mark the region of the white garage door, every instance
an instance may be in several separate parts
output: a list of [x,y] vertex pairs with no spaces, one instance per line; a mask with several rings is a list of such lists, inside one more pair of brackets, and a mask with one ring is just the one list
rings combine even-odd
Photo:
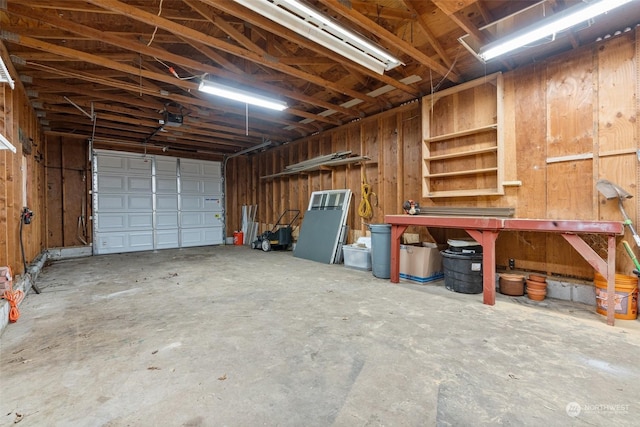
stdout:
[[219,244],[223,243],[223,192],[220,162],[215,162],[135,154],[101,150],[95,150],[93,162],[93,198],[94,254],[101,254]]

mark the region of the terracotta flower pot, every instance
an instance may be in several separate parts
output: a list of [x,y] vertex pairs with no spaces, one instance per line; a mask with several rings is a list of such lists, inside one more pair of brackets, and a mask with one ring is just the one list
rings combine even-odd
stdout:
[[501,293],[505,295],[516,296],[520,296],[524,295],[524,276],[520,275],[512,274],[501,274],[499,280],[499,288]]
[[544,300],[546,296],[546,290],[537,290],[533,289],[529,290],[528,288],[527,293],[527,295],[531,300],[540,301]]
[[540,282],[529,280],[526,281],[527,287],[527,292],[530,290],[535,290],[544,291],[546,292],[547,283],[545,282]]
[[530,274],[528,280],[529,280],[537,282],[546,282],[546,276],[535,274]]

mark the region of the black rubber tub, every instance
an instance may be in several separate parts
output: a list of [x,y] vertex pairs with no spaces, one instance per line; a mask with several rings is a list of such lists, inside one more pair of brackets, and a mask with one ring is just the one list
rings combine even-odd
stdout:
[[472,294],[482,293],[483,289],[482,258],[482,253],[462,253],[448,249],[441,252],[443,263],[445,287],[450,290],[461,293]]

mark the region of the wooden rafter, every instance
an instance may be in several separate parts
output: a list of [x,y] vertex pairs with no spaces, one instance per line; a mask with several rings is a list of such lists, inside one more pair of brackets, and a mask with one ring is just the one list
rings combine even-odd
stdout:
[[457,71],[453,67],[454,63],[431,30],[428,24],[419,11],[417,1],[415,0],[404,0],[404,3],[407,7],[415,16],[416,21],[421,30],[423,31],[430,45],[431,45],[443,62],[455,72]]
[[[221,2],[214,0],[200,0],[228,13],[238,17],[250,23],[267,29],[273,33],[286,39],[294,40],[299,44],[311,50],[322,53],[322,55],[333,58],[344,66],[375,79],[383,82],[412,95],[416,97],[419,93],[415,88],[411,87],[385,75],[380,75],[358,64],[346,61],[339,55],[328,49],[310,41],[298,35],[294,32],[284,27],[243,8],[231,1]],[[339,93],[348,94],[349,96],[378,104],[382,104],[383,100],[376,100],[365,95],[357,95],[338,90]],[[332,85],[325,87],[335,90]]]
[[327,87],[337,92],[375,104],[380,101],[346,87],[342,87],[334,83],[274,61],[272,57],[266,57],[238,46],[201,33],[193,29],[178,24],[169,20],[144,11],[116,0],[86,0],[107,9],[124,14],[131,18],[151,25],[155,25],[167,31],[198,41],[233,55],[238,56],[297,78],[303,79],[323,87]]
[[[101,32],[97,30],[59,18],[54,14],[47,14],[27,7],[11,5],[10,12],[20,16],[34,18],[53,26],[82,35],[83,37],[98,38],[115,46],[152,57],[161,59],[185,67],[195,69],[224,78],[239,78],[236,74],[222,72],[217,68],[151,46],[147,46],[138,42]],[[320,107],[334,109],[352,117],[357,117],[359,112],[354,113],[339,106],[324,102],[318,102]],[[306,96],[301,96],[293,91],[282,94],[306,103],[314,103],[316,99]],[[262,90],[276,92],[276,89],[265,85],[258,85]],[[201,50],[208,47],[197,41],[192,41]],[[340,124],[335,120],[327,121],[316,117],[312,118],[332,124]],[[248,84],[256,81],[251,79],[247,78],[243,81]],[[216,54],[212,51],[207,51],[211,55]],[[44,51],[49,55],[53,52]]]
[[481,43],[485,44],[491,42],[490,38],[480,31],[478,27],[463,13],[463,9],[477,2],[477,0],[458,0],[454,1],[446,0],[432,0],[435,5],[440,9],[457,25],[474,38]]

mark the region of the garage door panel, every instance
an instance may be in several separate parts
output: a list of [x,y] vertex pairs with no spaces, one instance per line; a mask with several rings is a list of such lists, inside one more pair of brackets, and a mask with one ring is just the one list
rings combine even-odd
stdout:
[[126,209],[127,201],[126,195],[118,194],[99,194],[99,197],[97,197],[97,211],[101,212],[108,211],[121,211]]
[[205,176],[203,163],[195,160],[181,159],[180,162],[180,173],[182,177],[187,176]]
[[152,193],[152,177],[128,177],[127,182],[127,192],[133,192]]
[[207,244],[222,244],[224,240],[223,237],[223,229],[222,225],[214,227],[208,228],[204,230],[205,242]]
[[132,232],[128,233],[129,239],[129,246],[137,250],[148,250],[153,249],[153,230],[141,232]]
[[182,212],[180,216],[180,223],[181,227],[201,227],[206,224],[205,219],[205,214],[202,212]]
[[180,216],[180,226],[183,228],[196,228],[201,227],[222,226],[222,219],[220,214],[213,212],[182,212]]
[[223,190],[221,174],[221,163],[161,156],[141,156],[137,154],[95,150],[95,165],[93,181],[94,221],[94,253],[99,254],[218,244],[224,243],[223,228]]
[[135,174],[140,174],[144,175],[151,173],[152,162],[150,158],[144,158],[140,156],[132,158],[130,154],[126,154],[100,154],[97,158],[97,168],[100,173]]
[[180,166],[181,176],[189,176],[212,177],[221,177],[221,162],[204,162],[196,160],[184,159],[180,159]]
[[181,178],[181,186],[180,191],[184,194],[204,194],[204,183],[202,180],[189,178]]
[[97,157],[96,166],[99,172],[102,173],[110,172],[115,173],[123,173],[126,169],[126,158],[120,156],[106,155],[102,155]]
[[179,244],[179,239],[178,241],[179,232],[177,228],[173,229],[163,230],[156,230],[156,244],[158,249],[178,248]]
[[152,213],[131,213],[127,215],[127,226],[132,229],[153,229],[153,217]]
[[182,195],[181,198],[181,209],[186,211],[195,210],[205,210],[205,198],[202,196],[186,196]]
[[221,163],[219,162],[214,162],[216,163],[209,162],[211,163],[204,163],[203,168],[204,176],[211,177],[220,177],[222,176],[221,171]]
[[127,172],[133,174],[150,175],[152,168],[152,158],[144,156],[146,157],[132,158],[127,158]]
[[96,230],[99,232],[124,231],[128,229],[153,229],[153,218],[151,213],[101,213],[96,216]]
[[160,175],[173,176],[174,181],[177,173],[177,158],[164,158],[156,157],[156,175]]
[[185,229],[181,230],[182,247],[187,247],[209,245],[222,243],[222,227],[207,227],[209,228],[189,229]]
[[207,211],[217,212],[221,212],[222,210],[222,199],[219,197],[206,197],[204,200],[204,209]]
[[136,210],[152,211],[153,205],[153,200],[151,195],[103,194],[98,194],[97,199],[97,212],[116,212]]
[[156,177],[156,193],[177,193],[178,190],[176,177],[174,176],[173,178],[169,177]]
[[141,192],[148,193],[152,191],[152,182],[151,177],[120,176],[112,175],[99,175],[97,182],[98,182],[98,186],[97,191],[100,193],[115,193],[122,194],[120,193]]
[[165,228],[178,228],[178,212],[167,212],[163,213],[159,212],[156,215],[156,226],[158,229]]
[[156,198],[156,208],[158,211],[165,210],[178,211],[178,195],[157,195]]
[[147,231],[145,232],[118,232],[99,234],[97,236],[97,245],[96,252],[100,254],[129,252],[147,250],[153,250],[153,231]]
[[127,222],[126,218],[126,214],[121,213],[117,214],[101,213],[95,217],[96,223],[96,230],[99,232],[107,231],[124,230]]
[[122,252],[127,248],[127,241],[128,241],[126,233],[123,232],[120,233],[97,234],[96,237],[97,242],[96,251],[99,254]]
[[153,208],[153,198],[151,194],[147,195],[139,194],[141,195],[127,195],[127,210],[147,210],[151,211]]
[[223,206],[221,197],[210,197],[200,196],[182,195],[181,198],[181,206],[182,210],[187,211],[213,211],[218,212],[222,211]]
[[127,192],[126,183],[126,177],[122,176],[110,175],[99,175],[98,179],[97,181],[98,185],[97,189],[99,193],[104,193],[108,192],[115,193],[122,193]]
[[213,181],[204,181],[204,193],[210,195],[221,195],[222,193],[222,181],[220,180],[217,180]]

